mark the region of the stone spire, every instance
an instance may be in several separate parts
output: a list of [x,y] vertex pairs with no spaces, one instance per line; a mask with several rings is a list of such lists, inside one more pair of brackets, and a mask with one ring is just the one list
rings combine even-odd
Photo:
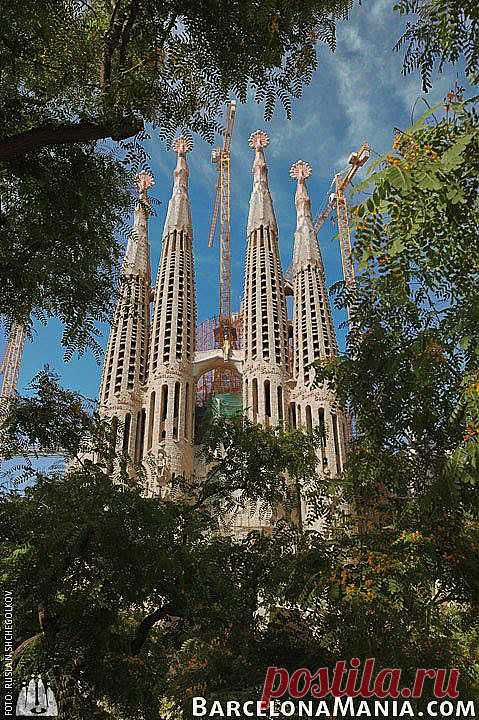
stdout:
[[194,401],[194,386],[192,370],[194,359],[196,311],[192,239],[193,235],[190,203],[188,193],[188,169],[186,156],[192,145],[189,139],[180,137],[172,145],[177,155],[172,194],[169,203],[163,232],[162,249],[155,293],[155,300],[149,356],[149,375],[148,392],[145,398],[146,419],[145,449],[157,457],[164,455],[169,474],[192,474],[192,424]]
[[297,215],[297,223],[294,237],[293,266],[300,265],[309,262],[319,263],[322,270],[323,267],[321,255],[314,228],[314,223],[311,210],[311,202],[307,191],[306,180],[311,174],[311,166],[307,163],[303,161],[297,161],[291,168],[290,173],[291,177],[297,180],[297,187],[295,197],[295,203]]
[[134,458],[141,451],[140,442],[142,418],[141,407],[141,390],[146,379],[149,329],[149,309],[151,277],[149,252],[148,227],[149,203],[147,193],[148,188],[154,184],[152,175],[144,171],[136,177],[139,194],[139,201],[135,210],[134,224],[128,243],[121,270],[119,296],[112,322],[103,371],[100,395],[100,408],[103,415],[116,418],[121,426],[122,438],[121,447]]
[[189,172],[186,155],[192,148],[192,141],[187,138],[181,137],[174,141],[174,148],[177,155],[177,163],[173,175],[174,180],[172,194],[169,203],[163,231],[163,239],[172,232],[182,230],[188,233],[192,238],[192,228],[191,209],[188,191],[188,184]]
[[139,201],[135,208],[133,229],[127,247],[123,262],[122,271],[123,276],[134,274],[145,275],[150,283],[151,278],[150,257],[150,252],[148,236],[149,199],[147,194],[148,188],[155,184],[152,177],[148,172],[142,172],[137,176],[136,181],[139,192]]
[[255,157],[252,168],[253,180],[253,186],[250,198],[247,231],[248,238],[253,231],[258,229],[262,226],[269,226],[278,235],[276,220],[268,182],[268,171],[264,153],[264,149],[269,143],[269,137],[262,131],[258,130],[250,135],[249,144],[255,151]]
[[313,363],[326,361],[338,352],[328,295],[326,290],[322,257],[315,233],[310,201],[305,180],[311,175],[311,165],[299,159],[291,168],[290,176],[297,181],[295,200],[297,216],[292,265],[294,306],[293,315],[293,379],[294,385],[291,395],[291,406],[292,424],[312,429],[317,426],[325,427],[325,445],[322,451],[323,466],[335,472],[341,470],[345,452],[346,427],[344,417],[337,405],[334,397],[326,386],[318,387],[312,386],[315,375]]
[[278,232],[268,180],[264,149],[270,141],[263,131],[257,131],[250,136],[249,145],[256,151],[253,166],[253,187],[251,195],[247,231],[248,236],[244,296],[244,325],[243,329],[244,347],[244,404],[249,416],[253,421],[275,426],[283,422],[286,404],[285,389],[287,378],[287,322],[284,286],[278,247]]

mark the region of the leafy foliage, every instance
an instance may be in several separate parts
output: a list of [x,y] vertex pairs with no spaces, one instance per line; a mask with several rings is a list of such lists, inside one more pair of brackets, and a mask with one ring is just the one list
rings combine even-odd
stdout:
[[456,64],[463,59],[465,63],[465,69],[471,83],[476,84],[479,79],[479,47],[477,5],[473,0],[400,0],[394,7],[401,14],[415,15],[417,19],[413,22],[408,22],[405,32],[396,45],[396,51],[406,46],[404,62],[404,72],[409,73],[416,70],[420,71],[424,91],[430,89],[432,84],[431,74],[437,68],[440,72],[446,63]]
[[[477,490],[479,480],[478,405],[479,398],[478,273],[477,221],[478,217],[477,116],[467,103],[446,111],[432,123],[426,116],[397,136],[391,152],[380,158],[358,190],[370,190],[370,198],[352,210],[356,233],[355,251],[359,270],[356,288],[341,291],[337,301],[353,309],[348,355],[318,369],[319,377],[332,383],[343,403],[350,405],[355,419],[355,437],[343,483],[343,496],[351,510],[342,530],[338,525],[339,551],[342,559],[324,590],[340,604],[346,620],[357,628],[352,642],[358,654],[373,652],[380,636],[391,651],[386,663],[399,662],[408,667],[408,656],[423,667],[441,654],[444,663],[460,667],[470,693],[477,684],[477,665],[473,659],[477,642],[479,508]],[[442,110],[435,108],[428,115],[440,116]],[[330,616],[326,616],[326,628],[332,628]]]
[[105,322],[109,319],[114,299],[122,245],[114,233],[122,228],[130,202],[127,171],[112,155],[95,152],[90,146],[77,146],[48,148],[0,164],[0,189],[2,201],[0,219],[0,281],[1,285],[0,312],[8,323],[14,321],[29,324],[30,316],[39,318],[44,323],[49,316],[57,316],[65,325],[63,344],[70,350],[87,345],[96,350],[94,320]]
[[[166,496],[146,496],[141,492],[146,466],[132,479],[128,458],[112,457],[110,424],[94,415],[84,399],[60,388],[48,371],[35,380],[36,396],[12,401],[2,452],[5,458],[36,441],[38,448],[61,447],[70,460],[64,473],[30,468],[28,487],[2,493],[0,505],[1,565],[3,580],[15,596],[15,669],[17,681],[36,671],[53,683],[62,717],[78,720],[94,717],[109,720],[190,717],[192,695],[222,700],[259,698],[266,667],[332,667],[339,659],[375,657],[378,667],[402,667],[406,684],[417,667],[460,667],[462,691],[470,697],[476,693],[477,607],[477,495],[464,476],[435,449],[436,465],[423,458],[420,443],[408,448],[380,441],[377,429],[360,431],[348,468],[329,504],[329,522],[302,528],[297,518],[297,482],[312,482],[317,470],[312,436],[265,429],[237,419],[213,422],[203,435],[203,456],[211,465],[206,481],[198,486],[180,483]],[[248,503],[262,503],[269,510],[292,509],[274,514],[270,530],[235,539],[225,532],[224,514]],[[116,483],[110,479],[112,459],[117,465]]]
[[315,43],[325,41],[333,50],[335,41],[334,20],[345,16],[349,8],[349,2],[285,2],[278,0],[252,5],[241,0],[225,3],[206,1],[201,3],[118,0],[112,3],[99,0],[90,2],[54,0],[43,5],[40,15],[35,4],[27,2],[20,8],[7,7],[2,61],[6,68],[5,83],[7,89],[4,136],[49,122],[59,124],[75,117],[120,134],[126,123],[154,124],[167,134],[184,125],[197,132],[210,134],[216,127],[214,120],[222,105],[232,92],[245,99],[249,82],[270,105],[278,95],[288,108],[288,97],[292,92],[296,97],[316,66]]
[[[263,670],[261,654],[268,651],[270,625],[266,619],[280,568],[274,561],[276,539],[256,533],[238,542],[225,535],[218,508],[235,510],[238,491],[252,502],[264,502],[270,511],[289,496],[282,477],[286,468],[308,477],[314,470],[314,455],[301,456],[308,439],[298,433],[289,436],[228,419],[222,428],[212,425],[205,436],[204,455],[215,462],[203,487],[179,485],[166,497],[145,497],[141,492],[144,473],[132,479],[128,459],[112,456],[110,424],[96,416],[80,396],[60,388],[54,376],[45,370],[34,382],[35,395],[28,399],[13,399],[2,437],[2,456],[7,459],[35,443],[39,450],[62,449],[68,461],[65,472],[43,472],[32,464],[22,479],[29,479],[26,488],[2,493],[0,511],[3,579],[16,597],[16,669],[19,680],[28,672],[40,671],[53,682],[64,718],[156,718],[166,703],[180,710],[199,682],[213,693],[260,683]],[[227,464],[218,459],[219,438],[234,438],[235,451]],[[284,512],[277,532],[286,553],[292,538]],[[116,480],[113,484],[109,469],[113,459],[118,462]],[[245,665],[232,682],[229,672]]]

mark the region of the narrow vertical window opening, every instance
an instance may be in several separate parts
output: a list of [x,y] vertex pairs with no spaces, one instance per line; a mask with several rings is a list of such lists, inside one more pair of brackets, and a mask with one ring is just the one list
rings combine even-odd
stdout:
[[136,437],[135,460],[138,462],[142,460],[144,447],[145,426],[146,422],[146,411],[144,408],[138,412],[137,419],[137,432]]
[[265,409],[265,413],[266,417],[270,418],[271,416],[271,400],[270,385],[270,381],[265,379],[264,384],[264,393]]
[[258,409],[258,383],[256,378],[254,378],[252,382],[253,398],[253,419],[255,423],[257,419]]
[[308,432],[312,432],[312,415],[311,408],[308,404],[305,409],[306,417],[306,427]]
[[333,434],[335,453],[336,461],[336,469],[338,474],[341,473],[342,468],[341,467],[341,461],[339,444],[338,425],[337,418],[336,414],[332,414],[332,418]]
[[166,432],[165,423],[167,417],[168,409],[168,385],[164,384],[161,390],[161,413],[160,417],[161,421],[160,430],[161,437],[163,440],[166,436]]
[[151,449],[153,440],[153,435],[155,415],[156,394],[153,390],[150,397],[149,410],[148,434],[147,445],[147,450]]
[[124,424],[123,434],[122,449],[123,454],[127,454],[129,450],[130,431],[131,421],[131,416],[128,412],[125,417]]
[[178,439],[179,402],[180,386],[179,382],[176,382],[174,388],[174,394],[173,417],[173,438]]
[[296,406],[295,402],[291,402],[289,407],[290,423],[290,424],[293,429],[296,429],[297,425],[296,412]]
[[189,438],[189,407],[190,397],[189,399],[190,392],[190,388],[189,383],[186,383],[185,390],[185,430],[184,434],[187,439]]
[[282,424],[283,422],[283,394],[282,387],[278,386],[277,390],[278,412],[279,423]]

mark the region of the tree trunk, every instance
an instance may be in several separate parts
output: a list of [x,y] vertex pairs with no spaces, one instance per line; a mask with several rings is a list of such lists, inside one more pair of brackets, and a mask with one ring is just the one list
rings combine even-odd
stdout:
[[133,136],[144,128],[142,120],[134,118],[116,126],[101,125],[85,121],[71,124],[48,124],[8,137],[0,139],[0,161],[24,155],[32,151],[36,151],[46,146],[63,145],[92,142],[102,139],[111,138],[115,140],[122,140]]

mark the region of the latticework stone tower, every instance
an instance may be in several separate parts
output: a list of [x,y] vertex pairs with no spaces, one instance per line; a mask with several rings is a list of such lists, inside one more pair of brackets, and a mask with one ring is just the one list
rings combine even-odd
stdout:
[[295,201],[297,216],[297,223],[294,239],[292,267],[293,283],[293,387],[291,394],[290,418],[293,424],[310,430],[318,426],[324,428],[323,443],[321,450],[321,460],[323,467],[333,474],[341,471],[346,447],[346,427],[344,415],[338,408],[333,395],[326,385],[322,387],[313,387],[315,372],[313,364],[318,361],[326,362],[338,352],[328,295],[325,287],[324,268],[319,246],[317,241],[306,182],[311,173],[311,166],[303,161],[298,161],[292,166],[290,174],[297,182]]
[[173,143],[177,156],[172,195],[169,204],[163,232],[161,259],[156,286],[149,361],[149,379],[145,394],[146,419],[147,423],[146,448],[155,457],[164,452],[168,460],[168,470],[170,474],[182,474],[191,475],[193,471],[193,427],[195,386],[192,369],[194,361],[196,310],[192,240],[193,236],[190,201],[188,194],[188,169],[186,155],[191,148],[191,141],[180,137]]
[[144,417],[142,388],[146,380],[148,352],[150,288],[151,282],[150,255],[148,236],[148,220],[149,208],[147,190],[153,183],[152,175],[141,172],[137,179],[139,191],[139,201],[135,210],[134,226],[130,236],[122,266],[120,278],[119,297],[112,322],[103,371],[100,394],[100,410],[103,415],[114,418],[122,433],[122,437],[118,439],[124,452],[137,460],[141,457],[144,432]]
[[251,135],[249,144],[256,151],[252,170],[253,176],[253,187],[250,199],[247,233],[247,247],[244,292],[244,327],[243,332],[244,344],[243,395],[245,408],[251,420],[267,425],[276,426],[284,422],[286,405],[287,361],[287,321],[284,285],[278,249],[278,230],[268,183],[267,167],[263,149],[269,142],[267,135],[259,130]]

